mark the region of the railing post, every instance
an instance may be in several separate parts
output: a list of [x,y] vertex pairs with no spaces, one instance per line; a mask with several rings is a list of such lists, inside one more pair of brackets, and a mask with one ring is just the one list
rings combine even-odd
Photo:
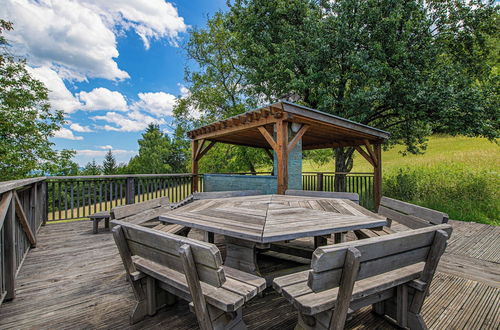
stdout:
[[43,206],[41,213],[42,211],[42,225],[45,226],[48,219],[48,205],[49,201],[48,196],[48,183],[46,179],[42,184],[41,203]]
[[11,300],[15,298],[15,277],[17,268],[16,261],[15,223],[16,219],[15,204],[15,198],[12,198],[9,209],[6,216],[3,228],[4,229],[5,263],[5,285],[6,293],[5,300]]
[[317,191],[323,191],[323,173],[317,173]]
[[126,182],[126,204],[134,204],[135,202],[135,181],[134,177],[127,177]]

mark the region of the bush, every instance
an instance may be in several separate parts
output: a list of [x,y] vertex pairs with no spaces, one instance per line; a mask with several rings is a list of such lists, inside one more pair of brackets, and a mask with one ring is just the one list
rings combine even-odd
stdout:
[[500,178],[497,172],[482,170],[477,170],[467,166],[453,163],[446,163],[438,165],[400,168],[399,170],[389,172],[384,175],[384,195],[447,213],[451,219],[478,222],[495,225],[500,225]]

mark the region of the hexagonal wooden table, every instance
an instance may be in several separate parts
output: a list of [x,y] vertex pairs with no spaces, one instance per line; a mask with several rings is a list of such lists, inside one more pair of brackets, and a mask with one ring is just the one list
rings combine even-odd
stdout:
[[260,195],[252,196],[198,200],[174,210],[164,213],[159,219],[163,222],[179,224],[212,233],[224,235],[227,248],[225,265],[252,273],[259,273],[256,258],[258,249],[264,249],[269,248],[270,243],[290,240],[306,237],[317,237],[354,230],[381,227],[386,225],[386,220],[348,200],[329,198],[280,195]]

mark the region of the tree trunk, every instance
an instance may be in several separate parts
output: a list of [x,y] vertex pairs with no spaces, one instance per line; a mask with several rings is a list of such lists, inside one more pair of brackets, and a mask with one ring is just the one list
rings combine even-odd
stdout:
[[347,173],[351,171],[353,167],[353,154],[355,149],[351,147],[340,147],[333,150],[335,159],[335,172],[336,172],[334,180],[334,191],[339,192],[345,192],[347,188]]

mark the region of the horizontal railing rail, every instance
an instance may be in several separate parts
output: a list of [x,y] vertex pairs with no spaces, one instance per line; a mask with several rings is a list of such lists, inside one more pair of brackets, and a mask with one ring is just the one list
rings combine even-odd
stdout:
[[373,173],[355,172],[303,172],[302,177],[302,190],[308,190],[337,192],[351,192],[358,193],[360,200],[360,205],[369,209],[374,209],[374,177]]
[[45,220],[46,212],[46,207],[45,198],[46,192],[45,177],[11,181],[0,182],[0,306],[4,300],[12,300],[15,296],[15,279],[24,259],[30,248],[35,247],[37,234],[38,230]]
[[[56,176],[47,178],[48,192],[47,196],[48,214],[48,221],[71,220],[85,218],[97,212],[108,211],[116,206],[140,202],[160,197],[168,196],[171,202],[176,203],[186,198],[192,191],[192,174],[138,174],[134,175],[110,175],[88,176]],[[199,189],[203,188],[203,175],[197,175]]]

